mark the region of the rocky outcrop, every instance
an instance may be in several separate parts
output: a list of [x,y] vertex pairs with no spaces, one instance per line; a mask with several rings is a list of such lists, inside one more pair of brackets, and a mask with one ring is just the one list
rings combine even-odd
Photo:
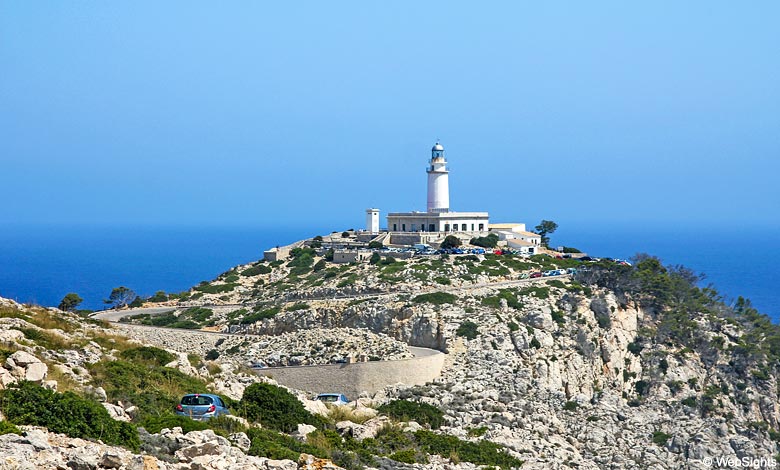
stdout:
[[[336,470],[340,468],[328,460],[316,459],[310,456],[302,456],[300,463],[290,460],[277,460],[247,455],[245,451],[250,444],[245,434],[231,436],[239,446],[209,430],[183,433],[181,428],[164,429],[158,434],[147,434],[143,436],[144,446],[151,454],[135,454],[126,449],[52,433],[44,429],[22,426],[23,435],[10,434],[0,435],[0,468],[11,468],[21,470],[54,469],[89,470],[115,469],[138,470],[216,470],[237,469],[294,470],[301,468],[319,468]],[[155,456],[168,456],[163,460]]]

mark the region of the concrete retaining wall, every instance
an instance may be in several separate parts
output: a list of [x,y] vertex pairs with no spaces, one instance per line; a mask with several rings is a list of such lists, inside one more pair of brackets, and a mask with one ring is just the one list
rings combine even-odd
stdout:
[[400,383],[411,385],[422,385],[438,377],[441,373],[446,355],[436,350],[411,347],[416,358],[394,361],[381,361],[346,364],[333,364],[317,366],[281,367],[254,370],[259,374],[271,377],[279,383],[289,387],[315,393],[345,393],[349,399],[356,399],[362,392],[373,393],[389,385]]

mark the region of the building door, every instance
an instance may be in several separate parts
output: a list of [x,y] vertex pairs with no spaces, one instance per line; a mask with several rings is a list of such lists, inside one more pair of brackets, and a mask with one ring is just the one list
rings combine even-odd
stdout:
[[435,226],[435,224],[429,224],[429,230],[430,232],[434,232],[436,231]]

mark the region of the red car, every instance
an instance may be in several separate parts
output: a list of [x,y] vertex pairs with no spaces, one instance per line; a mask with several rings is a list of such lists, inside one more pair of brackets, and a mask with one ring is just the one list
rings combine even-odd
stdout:
[[534,272],[528,277],[533,278],[541,278],[543,276],[542,272]]

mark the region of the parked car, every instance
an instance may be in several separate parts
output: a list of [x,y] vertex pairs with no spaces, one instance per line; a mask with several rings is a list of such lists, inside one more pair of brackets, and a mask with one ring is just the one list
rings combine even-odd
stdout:
[[321,401],[328,404],[337,405],[344,405],[350,402],[349,401],[344,394],[330,393],[323,393],[325,394],[320,394],[316,396],[315,400]]
[[543,273],[541,272],[533,272],[532,274],[531,272],[530,278],[539,278],[543,277]]
[[543,277],[547,277],[559,275],[557,270],[549,270],[542,273]]
[[230,414],[229,410],[219,396],[211,394],[189,394],[182,397],[181,402],[176,407],[175,414],[183,416],[187,416],[195,420],[207,420],[213,417]]

